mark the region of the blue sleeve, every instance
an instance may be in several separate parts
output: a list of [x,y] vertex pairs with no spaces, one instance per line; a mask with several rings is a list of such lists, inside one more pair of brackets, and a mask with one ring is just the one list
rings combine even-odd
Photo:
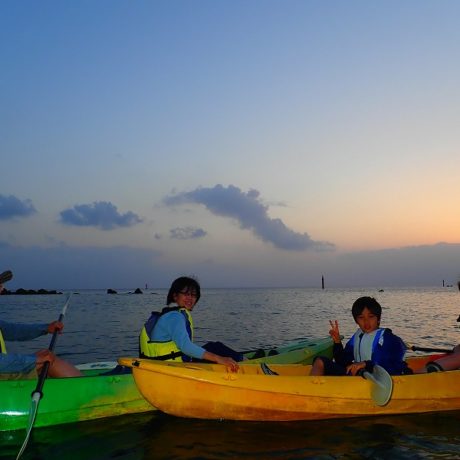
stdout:
[[350,339],[346,344],[344,349],[342,344],[334,344],[333,353],[335,362],[344,366],[348,366],[350,364],[354,361],[354,355],[353,344]]
[[47,323],[43,324],[32,324],[12,323],[0,320],[0,328],[2,332],[3,337],[5,341],[25,341],[33,339],[48,333],[47,331],[48,325]]
[[27,355],[23,354],[11,353],[6,354],[0,353],[0,373],[13,373],[22,372],[27,373],[31,371],[36,365],[36,359],[35,355]]
[[196,345],[191,341],[186,328],[186,322],[184,317],[179,311],[174,311],[161,316],[155,328],[154,327],[153,339],[160,341],[167,341],[171,340],[175,342],[178,348],[186,355],[198,359],[202,359],[206,350]]
[[406,367],[404,360],[406,349],[402,340],[387,329],[383,336],[383,344],[377,346],[373,354],[372,359],[373,363],[385,368],[390,375],[401,375]]

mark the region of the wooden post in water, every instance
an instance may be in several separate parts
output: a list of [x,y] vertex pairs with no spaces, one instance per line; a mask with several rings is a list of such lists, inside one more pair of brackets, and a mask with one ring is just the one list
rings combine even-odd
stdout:
[[324,277],[322,274],[322,289],[324,289]]

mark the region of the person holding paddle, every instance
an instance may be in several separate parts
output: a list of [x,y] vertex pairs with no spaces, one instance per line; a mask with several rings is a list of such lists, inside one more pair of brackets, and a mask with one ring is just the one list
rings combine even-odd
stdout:
[[139,338],[140,357],[162,360],[195,361],[207,361],[225,365],[233,371],[238,369],[237,361],[242,361],[244,358],[242,354],[235,351],[219,342],[209,342],[202,347],[193,343],[193,321],[191,313],[194,307],[200,298],[201,292],[199,283],[194,278],[186,277],[180,277],[173,282],[168,293],[165,308],[160,312],[152,312],[151,316],[142,329]]
[[[48,324],[31,324],[13,323],[0,320],[0,379],[4,380],[24,378],[35,378],[40,372],[45,362],[50,362],[48,372],[50,377],[71,377],[80,376],[81,372],[74,366],[58,357],[48,349],[44,349],[32,354],[7,353],[5,341],[27,341],[46,334],[55,332],[62,333],[63,327],[63,323],[59,321],[54,321]],[[0,283],[0,294],[4,288],[2,283]],[[6,281],[0,277],[1,281]]]
[[334,359],[333,361],[326,357],[316,357],[312,366],[311,375],[359,375],[363,372],[372,373],[375,364],[383,367],[390,375],[412,374],[404,360],[404,356],[406,349],[404,342],[389,329],[380,327],[382,309],[379,303],[372,297],[361,297],[356,300],[352,307],[352,315],[359,328],[347,343],[344,349],[337,321],[330,321],[331,329],[329,333],[333,339],[334,343],[333,353]]

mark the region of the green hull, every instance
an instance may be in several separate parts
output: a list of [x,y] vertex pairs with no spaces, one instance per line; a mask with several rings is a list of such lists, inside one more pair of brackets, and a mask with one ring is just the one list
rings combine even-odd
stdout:
[[263,362],[269,364],[311,364],[315,356],[320,355],[332,358],[333,343],[332,338],[328,337],[314,340],[304,340],[268,350],[263,350],[264,356],[255,358],[256,354],[257,353],[253,351],[244,354],[247,359],[246,363],[261,363]]
[[[138,391],[131,374],[115,375],[94,375],[94,371],[84,371],[88,376],[72,378],[47,379],[43,389],[43,396],[40,402],[34,426],[39,427],[89,420],[126,414],[143,412],[153,410],[152,406],[145,401]],[[10,380],[8,381],[0,381],[0,431],[23,429],[27,426],[31,401],[31,395],[36,386],[37,380]]]
[[[50,379],[46,380],[34,426],[39,427],[84,421],[127,414],[150,411],[155,409],[140,395],[131,374],[111,375],[97,375],[111,369],[116,363],[108,363],[95,363],[82,367],[85,377]],[[0,432],[26,428],[31,404],[31,395],[36,386],[36,380],[0,380]],[[333,344],[330,337],[316,340],[306,340],[263,351],[266,356],[254,359],[255,352],[246,352],[247,363],[288,364],[302,363],[309,364],[317,354],[331,357]]]

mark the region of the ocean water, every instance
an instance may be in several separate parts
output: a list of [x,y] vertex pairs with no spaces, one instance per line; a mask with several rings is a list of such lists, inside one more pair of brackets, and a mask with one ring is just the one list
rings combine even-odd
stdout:
[[[307,458],[334,459],[460,458],[460,412],[423,415],[399,416],[312,422],[266,423],[190,420],[172,417],[156,411],[151,413],[119,417],[57,427],[34,429],[24,459],[200,459],[303,459]],[[426,347],[451,347],[460,342],[460,292],[454,288],[361,289],[309,289],[303,288],[253,289],[203,289],[201,298],[194,311],[195,333],[196,342],[203,343],[209,340],[219,340],[236,349],[244,350],[277,345],[303,338],[323,337],[328,334],[329,320],[338,319],[342,333],[347,340],[356,329],[351,314],[351,305],[356,298],[365,295],[374,296],[383,306],[382,326],[389,327],[409,344]],[[112,360],[120,356],[137,356],[139,329],[151,311],[164,307],[167,289],[149,289],[137,295],[121,289],[117,295],[109,295],[102,291],[75,291],[65,318],[65,332],[56,342],[56,353],[74,363]],[[0,317],[6,320],[24,322],[47,322],[58,318],[66,296],[0,296]],[[23,432],[0,433],[0,459],[14,458],[24,438]],[[50,335],[28,342],[7,344],[9,351],[31,352],[48,347]]]

